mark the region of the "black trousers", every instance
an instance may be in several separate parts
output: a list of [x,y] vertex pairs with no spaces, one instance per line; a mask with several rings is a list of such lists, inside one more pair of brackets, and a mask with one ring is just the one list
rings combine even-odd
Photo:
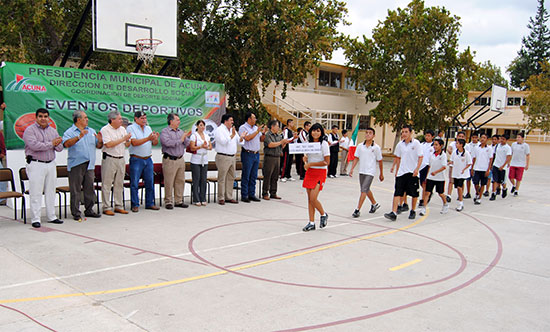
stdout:
[[291,176],[291,168],[293,160],[293,155],[288,152],[289,151],[284,151],[283,153],[283,157],[281,167],[281,178],[290,178]]
[[94,191],[94,170],[87,170],[89,162],[85,162],[85,163],[72,167],[69,173],[70,202],[71,214],[75,217],[81,216],[80,206],[81,202],[81,194],[84,193],[84,199],[85,213],[93,212],[93,206],[94,206],[96,197]]
[[304,155],[302,154],[296,154],[295,157],[296,167],[298,175],[299,173],[300,178],[304,178],[305,176],[305,172],[303,158]]
[[328,175],[332,175],[335,176],[337,172],[338,161],[339,155],[338,151],[334,152],[331,149],[330,154],[330,161],[328,171]]

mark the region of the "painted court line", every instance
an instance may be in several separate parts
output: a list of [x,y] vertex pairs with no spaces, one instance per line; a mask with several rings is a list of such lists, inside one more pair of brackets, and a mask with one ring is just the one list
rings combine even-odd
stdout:
[[472,212],[472,214],[488,217],[495,218],[504,219],[509,220],[522,222],[536,224],[547,226],[550,226],[550,223],[545,223],[543,222],[530,220],[515,218],[501,216],[486,214],[476,212]]
[[391,268],[388,269],[391,271],[396,271],[410,266],[418,263],[422,261],[422,259],[417,259],[410,261],[397,266],[395,266]]
[[[113,271],[119,269],[127,268],[172,259],[169,257],[162,257],[133,263],[125,264],[93,270],[62,276],[52,277],[14,284],[2,286],[0,286],[0,290],[8,289],[52,281],[56,281],[84,276],[99,273]],[[285,234],[248,241],[201,250],[197,253],[204,253],[236,247],[260,242],[272,240],[304,233],[302,231]],[[349,225],[356,224],[356,222],[352,222],[350,223],[342,223],[340,224],[327,226],[326,228],[334,228]],[[171,256],[175,257],[180,257],[190,255],[192,254],[189,251]],[[361,221],[369,221],[379,219],[384,217],[380,216],[374,218],[364,219]],[[144,253],[141,252],[137,254]]]
[[189,282],[226,274],[235,271],[239,271],[259,266],[284,260],[301,256],[312,253],[362,241],[395,233],[408,229],[417,225],[425,220],[429,214],[429,209],[427,214],[414,222],[400,228],[390,230],[385,232],[362,237],[336,244],[326,246],[303,252],[263,261],[235,268],[222,270],[214,272],[186,278],[157,283],[135,286],[131,287],[107,290],[88,292],[70,293],[46,296],[25,298],[7,299],[0,300],[0,304],[27,302],[43,300],[64,298],[101,295],[119,293],[156,288],[185,283]]

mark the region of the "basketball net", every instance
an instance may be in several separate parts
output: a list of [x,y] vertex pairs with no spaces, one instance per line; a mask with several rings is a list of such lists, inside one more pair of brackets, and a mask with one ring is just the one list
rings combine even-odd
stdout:
[[158,46],[164,42],[158,39],[152,39],[146,38],[144,39],[140,39],[136,40],[136,49],[138,53],[137,59],[142,61],[146,64],[151,64],[154,58],[154,55]]

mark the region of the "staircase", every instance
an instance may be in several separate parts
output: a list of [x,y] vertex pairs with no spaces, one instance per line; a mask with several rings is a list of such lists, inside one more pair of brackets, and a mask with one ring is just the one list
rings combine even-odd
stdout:
[[313,122],[314,114],[313,110],[288,96],[284,99],[272,92],[266,92],[262,98],[262,103],[271,116],[284,124],[290,119],[294,120],[296,127],[302,126],[305,121]]

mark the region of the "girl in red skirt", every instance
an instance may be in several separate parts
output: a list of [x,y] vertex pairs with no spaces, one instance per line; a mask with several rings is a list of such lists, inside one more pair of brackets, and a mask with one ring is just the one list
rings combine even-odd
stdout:
[[319,192],[321,191],[326,180],[327,174],[327,167],[330,161],[330,154],[328,142],[325,139],[325,134],[324,129],[321,124],[316,123],[309,130],[309,143],[318,142],[321,146],[321,152],[305,154],[303,158],[304,162],[304,168],[306,171],[305,177],[303,183],[303,187],[307,189],[308,201],[309,222],[302,230],[306,232],[316,229],[314,220],[315,214],[315,210],[318,210],[320,214],[320,228],[324,228],[327,223],[328,217],[321,204],[318,199]]

